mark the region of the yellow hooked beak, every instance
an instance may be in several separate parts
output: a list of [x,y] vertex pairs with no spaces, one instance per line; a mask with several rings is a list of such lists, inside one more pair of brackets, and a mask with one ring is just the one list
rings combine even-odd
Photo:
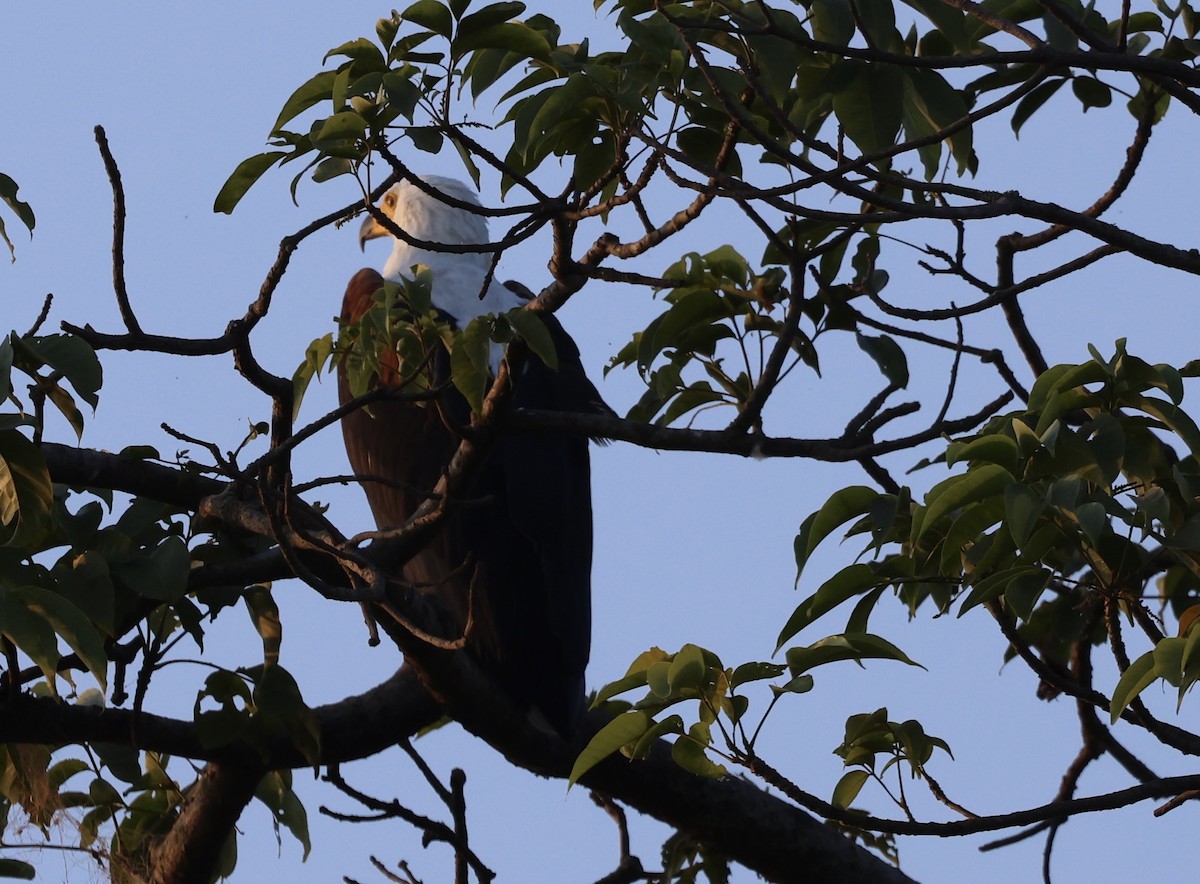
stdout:
[[360,245],[360,250],[365,251],[365,243],[369,240],[391,235],[376,219],[373,215],[368,214],[364,219],[360,229],[358,238]]
[[[368,213],[360,228],[359,234],[360,250],[365,250],[365,242],[371,239],[393,235],[384,226],[377,221],[374,215]],[[383,195],[378,207],[380,212],[392,219],[397,206],[398,194],[398,187],[393,187]]]

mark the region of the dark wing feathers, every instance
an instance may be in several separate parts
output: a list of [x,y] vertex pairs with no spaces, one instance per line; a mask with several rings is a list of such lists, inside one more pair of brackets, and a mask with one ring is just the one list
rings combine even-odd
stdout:
[[[588,441],[584,437],[531,433],[499,439],[476,480],[471,499],[454,507],[440,535],[405,567],[405,579],[444,596],[460,630],[465,621],[467,596],[474,579],[475,624],[468,647],[517,703],[535,706],[560,733],[569,735],[583,707],[583,678],[590,649],[590,589],[592,530]],[[382,529],[399,526],[428,496],[457,445],[457,438],[443,425],[437,408],[385,400],[346,416],[342,421],[348,456],[355,473],[389,480],[363,482],[377,525]],[[577,347],[553,315],[545,318],[558,352],[559,369],[554,372],[530,353],[516,383],[513,406],[519,408],[571,411],[608,411],[583,371]],[[350,282],[343,305],[343,319],[354,321],[370,307],[383,279],[374,271],[362,270]],[[453,419],[465,421],[469,412],[460,395],[450,389],[442,406]],[[448,377],[448,359],[443,351],[434,362],[435,381]],[[346,378],[339,373],[339,390],[343,402],[350,398]]]

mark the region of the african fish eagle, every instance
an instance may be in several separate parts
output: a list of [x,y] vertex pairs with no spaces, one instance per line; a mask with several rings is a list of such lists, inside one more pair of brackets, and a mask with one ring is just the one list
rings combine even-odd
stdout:
[[[590,590],[592,534],[588,440],[581,436],[532,432],[496,440],[467,500],[453,502],[440,533],[404,567],[404,580],[443,599],[462,630],[469,596],[474,622],[467,641],[468,651],[520,707],[535,710],[563,736],[570,736],[584,705],[584,672],[590,652]],[[351,467],[361,480],[380,531],[401,526],[429,496],[459,442],[453,427],[468,425],[470,410],[462,396],[448,384],[449,361],[443,349],[432,361],[432,388],[446,387],[439,408],[386,399],[344,416],[341,424]],[[432,270],[432,305],[459,328],[476,316],[508,310],[526,303],[520,296],[491,280],[480,298],[491,259],[488,253],[454,253],[416,247],[396,238],[382,275],[366,268],[351,279],[343,301],[342,319],[353,323],[371,307],[383,281],[412,275],[414,265],[425,264]],[[552,370],[530,352],[515,382],[512,407],[595,413],[609,411],[582,368],[578,349],[553,315],[543,316],[557,350],[558,369]],[[482,215],[447,204],[406,180],[386,192],[379,208],[403,231],[424,242],[452,245],[488,243],[487,223]],[[427,187],[464,203],[479,205],[474,192],[460,181],[432,176],[421,179]],[[393,235],[370,214],[360,228],[360,242]],[[351,394],[344,366],[339,371],[339,396],[344,404]]]

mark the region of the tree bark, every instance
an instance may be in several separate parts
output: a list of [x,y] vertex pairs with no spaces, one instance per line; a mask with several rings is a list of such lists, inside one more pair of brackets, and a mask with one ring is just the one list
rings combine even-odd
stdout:
[[209,762],[185,796],[179,816],[168,833],[148,851],[149,884],[207,884],[212,880],[221,852],[242,812],[253,796],[258,783],[267,770],[259,763],[248,759]]

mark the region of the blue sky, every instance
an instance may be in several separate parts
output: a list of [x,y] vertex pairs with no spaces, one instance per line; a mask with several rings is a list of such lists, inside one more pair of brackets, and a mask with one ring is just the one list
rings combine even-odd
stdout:
[[[123,173],[129,209],[127,259],[130,294],[148,331],[215,335],[254,298],[282,236],[353,197],[353,184],[300,187],[298,208],[289,201],[287,173],[268,175],[230,217],[211,213],[212,198],[239,160],[259,151],[285,97],[318,68],[328,48],[371,31],[386,6],[350,0],[341,3],[211,4],[88,3],[6,4],[0,12],[0,70],[11,97],[0,141],[0,170],[16,178],[39,219],[32,242],[14,227],[18,261],[0,269],[3,316],[16,329],[31,325],[47,290],[55,293],[53,320],[118,329],[110,282],[111,201],[91,127],[103,123]],[[596,520],[592,686],[620,676],[634,656],[653,644],[673,651],[688,640],[714,649],[728,662],[767,658],[780,624],[796,604],[791,543],[799,522],[839,486],[864,480],[852,467],[655,453],[615,444],[593,452]],[[983,616],[904,624],[899,610],[873,624],[928,667],[928,672],[889,664],[817,672],[817,688],[781,711],[766,744],[767,757],[811,792],[826,796],[842,772],[833,755],[846,715],[888,705],[895,719],[915,717],[952,744],[956,761],[938,761],[934,775],[958,801],[981,814],[1037,805],[1050,798],[1078,745],[1072,706],[1034,700],[1035,681],[1015,666],[1000,671],[1001,644]],[[486,746],[451,726],[418,744],[437,771],[465,767],[473,846],[505,881],[589,881],[616,865],[616,832],[583,792],[512,769]],[[115,450],[136,442],[176,450],[159,423],[233,447],[268,406],[236,377],[227,357],[191,360],[105,354],[106,382],[83,444]],[[1119,335],[1151,362],[1194,358],[1190,318],[1176,330],[1161,312],[1195,290],[1190,280],[1113,261],[1028,301],[1032,324],[1055,329],[1046,343],[1050,361],[1082,361],[1088,341],[1106,350]],[[407,859],[426,882],[446,879],[450,856],[399,824],[337,825],[318,816],[317,805],[355,809],[302,771],[296,775],[313,827],[314,854],[301,866],[299,847],[285,835],[278,849],[266,811],[253,805],[242,820],[237,881],[377,879],[366,858]],[[1031,123],[1017,142],[1004,124],[977,133],[988,187],[1028,184],[1036,197],[1083,205],[1120,160],[1132,121],[1120,108],[1083,116],[1062,96],[1049,106],[1070,116]],[[298,584],[276,591],[284,613],[284,660],[315,705],[368,689],[399,664],[393,648],[368,649],[357,608],[331,605]],[[259,353],[271,370],[290,375],[309,341],[331,329],[345,280],[365,262],[381,267],[387,248],[369,248],[364,259],[350,230],[327,230],[301,245],[262,332]],[[1176,876],[1178,854],[1195,829],[1189,806],[1154,821],[1145,805],[1072,821],[1058,837],[1057,882]],[[1195,121],[1176,109],[1150,147],[1151,173],[1113,220],[1165,239],[1195,226],[1179,193],[1198,136]],[[926,881],[1032,881],[1040,870],[1040,839],[982,856],[975,839],[901,841],[903,869]],[[658,309],[644,295],[593,284],[561,313],[598,382],[606,359]],[[831,354],[822,380],[798,378],[782,425],[797,432],[861,402],[861,363]],[[394,751],[344,772],[352,782],[436,816],[445,815],[404,755]],[[255,663],[250,623],[226,616],[208,651],[230,665]],[[185,716],[203,670],[176,667],[152,689],[151,703]],[[615,30],[586,0],[549,5],[565,30],[610,40]],[[296,463],[301,477],[346,471],[337,431],[322,436]],[[500,272],[536,288],[546,280],[544,240],[503,261]],[[371,526],[365,501],[348,489],[331,499],[338,524],[359,531]],[[45,854],[41,880],[93,880],[97,875],[76,858]],[[615,371],[600,389],[620,412],[637,400],[636,378]],[[633,848],[650,867],[666,828],[638,820]],[[1129,785],[1112,764],[1103,761],[1082,780],[1086,794]],[[721,223],[697,226],[687,247],[705,251],[736,235]],[[421,171],[464,177],[455,156],[409,158]],[[334,404],[335,392],[328,382],[310,391],[303,416],[314,419]],[[934,280],[893,273],[893,286],[948,300]],[[854,554],[830,544],[805,575],[828,574]],[[1000,332],[981,326],[970,329],[979,345],[1008,346]],[[1187,772],[1180,763],[1150,751],[1151,765],[1164,774]],[[913,391],[936,412],[940,389]],[[917,805],[931,818],[948,818],[932,801]],[[903,458],[889,462],[899,476],[911,462]],[[913,475],[918,488],[941,476]]]

